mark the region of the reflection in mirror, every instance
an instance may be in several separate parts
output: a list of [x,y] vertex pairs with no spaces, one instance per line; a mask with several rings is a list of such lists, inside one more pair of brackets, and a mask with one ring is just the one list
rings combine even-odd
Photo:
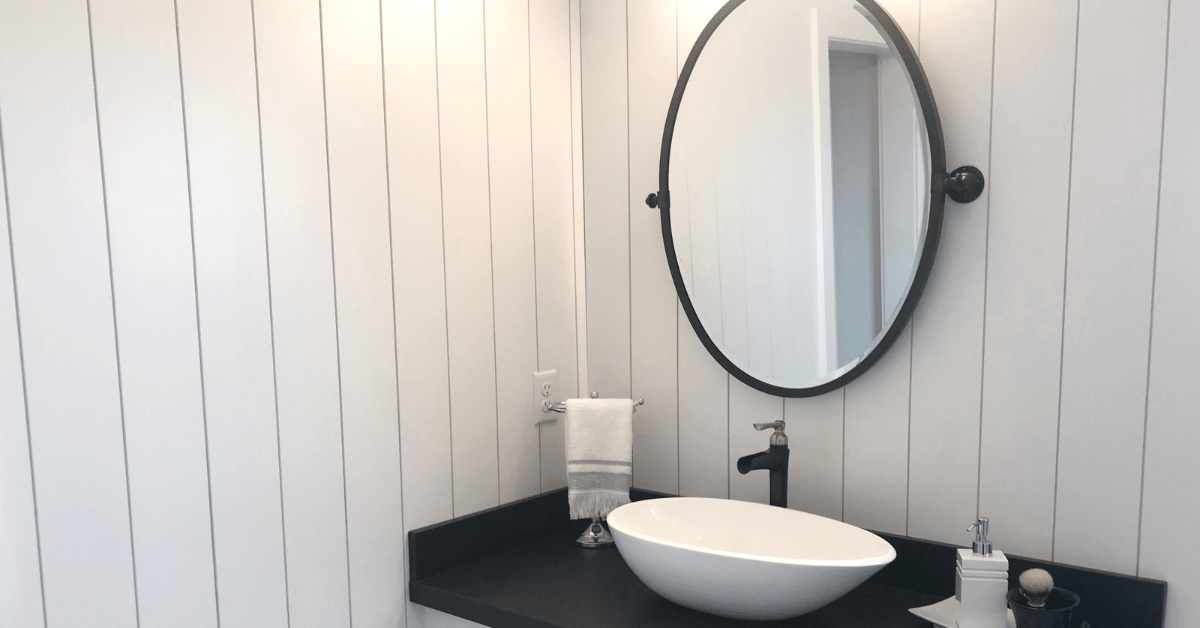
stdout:
[[670,156],[671,228],[680,273],[697,315],[713,342],[734,365],[765,383],[787,388],[807,388],[828,382],[855,365],[880,341],[908,292],[923,246],[929,201],[928,143],[914,87],[897,53],[854,0],[750,0],[733,10],[706,44],[694,68],[678,108]]

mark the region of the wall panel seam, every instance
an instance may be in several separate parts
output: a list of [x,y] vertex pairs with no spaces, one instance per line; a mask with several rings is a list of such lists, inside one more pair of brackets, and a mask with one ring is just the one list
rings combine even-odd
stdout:
[[25,420],[26,441],[29,459],[30,475],[35,537],[37,548],[40,596],[42,608],[43,626],[48,626],[43,562],[37,499],[36,479],[34,471],[32,437],[28,399],[28,392],[25,371],[25,360],[17,281],[15,255],[15,246],[12,228],[11,212],[4,138],[2,107],[0,107],[0,183],[4,190],[5,221],[7,226],[11,275],[13,291],[14,317],[17,336],[18,355],[21,371],[22,400]]
[[286,621],[290,628],[290,584],[288,575],[287,552],[287,544],[281,435],[280,429],[278,381],[276,347],[276,337],[274,325],[273,292],[270,258],[270,233],[267,206],[264,147],[262,126],[261,100],[257,40],[257,27],[255,7],[255,0],[250,0],[252,45],[254,56],[256,110],[259,145],[261,190],[263,207],[264,251],[267,286],[267,296],[270,330],[273,400],[275,418],[277,466],[280,490],[280,524],[282,547]]
[[[390,159],[387,106],[386,63],[384,27],[383,0],[379,0],[380,50],[380,88],[383,116],[382,125],[383,131],[385,186],[387,201],[389,258],[393,341],[393,353],[395,372],[399,377],[400,363],[398,335],[395,331],[398,319],[397,315],[395,285],[395,258],[394,249]],[[397,452],[399,464],[397,468],[398,479],[403,492],[403,457],[401,421],[401,391],[397,384],[396,393]],[[409,603],[401,604],[402,626],[408,626],[408,617]],[[400,499],[400,529],[405,530],[404,499]],[[407,586],[410,575],[408,561],[405,559],[403,566],[404,580]]]
[[1158,248],[1162,198],[1162,187],[1165,144],[1168,75],[1170,60],[1170,17],[1172,0],[1167,0],[1167,16],[1164,52],[1163,95],[1161,119],[1160,144],[1156,201],[1154,250],[1152,265],[1147,360],[1145,406],[1143,421],[1143,433],[1138,512],[1137,540],[1134,575],[1140,575],[1141,542],[1143,523],[1143,510],[1145,498],[1145,489],[1146,461],[1150,398],[1150,379],[1152,371],[1154,318],[1154,307],[1157,283]]
[[338,310],[336,254],[336,240],[334,234],[332,184],[329,144],[328,104],[326,84],[326,64],[324,38],[323,1],[318,0],[318,28],[320,37],[321,79],[327,185],[327,204],[330,232],[330,259],[332,280],[332,292],[334,323],[335,354],[337,367],[339,428],[343,498],[343,519],[345,538],[347,577],[347,609],[349,625],[353,627],[353,603],[352,596],[348,507],[348,496],[345,466],[345,445],[344,414],[342,384],[342,367],[340,323],[340,314]]
[[87,0],[86,4],[89,44],[89,54],[93,92],[102,206],[104,215],[105,235],[110,287],[110,298],[113,320],[113,335],[118,397],[121,422],[123,463],[126,483],[127,512],[129,531],[134,600],[135,624],[140,628],[140,603],[137,584],[136,546],[134,539],[134,531],[129,471],[128,448],[125,419],[125,408],[123,390],[115,289],[115,281],[112,258],[112,249],[104,155],[100,117],[92,19],[91,0]]
[[[537,259],[537,243],[536,182],[536,168],[533,167],[534,162],[533,103],[532,36],[531,1],[526,0],[527,63],[530,77],[529,86],[530,118],[530,171],[531,209],[532,219],[531,223],[534,265],[534,288],[535,306],[534,311],[536,348],[538,357],[537,361],[538,371],[542,370],[540,346],[540,322],[539,310],[535,305],[541,301],[538,289],[538,275],[536,271]],[[539,425],[539,491],[541,488],[541,425]]]
[[[627,237],[628,275],[627,287],[629,292],[628,301],[629,390],[632,396],[634,388],[633,377],[634,372],[633,363],[634,348],[633,341],[633,282],[632,209],[629,197],[633,183],[632,178],[632,161],[631,124],[632,112],[630,91],[629,68],[630,47],[629,42],[629,2],[625,0],[624,4],[625,16],[625,31],[624,35],[625,49],[625,80],[626,102],[625,107],[626,151],[626,188],[627,192],[625,202]],[[631,484],[636,485],[636,476],[631,472]]]
[[[500,406],[500,372],[495,310],[495,252],[491,180],[490,121],[487,52],[487,27],[486,16],[487,2],[481,0],[483,46],[484,110],[484,132],[485,158],[488,164],[487,173],[488,206],[489,264],[490,290],[492,302],[493,379],[495,414],[495,423],[494,427],[496,438],[497,504],[501,504],[501,484],[499,480],[502,475],[501,469],[500,434],[499,426],[501,413]],[[540,450],[539,452],[539,474],[540,472]]]
[[[988,273],[990,258],[990,242],[991,208],[990,199],[992,187],[988,186],[986,190],[986,198],[984,246],[982,318],[981,317],[980,389],[978,431],[976,506],[976,518],[980,517],[982,482],[984,393],[986,376],[987,318]],[[988,176],[991,176],[990,167],[993,162],[995,105],[996,61],[997,19],[999,2],[993,2],[993,32],[989,108],[988,147]]]
[[[438,45],[437,0],[429,0],[433,8],[434,65],[435,93],[437,104],[438,165],[439,169],[439,202],[442,244],[442,254],[443,286],[447,285],[445,228],[443,153],[441,125],[440,55]],[[453,398],[448,384],[447,389],[447,403],[449,423],[449,451],[451,472],[450,477],[451,499],[451,513],[454,517],[454,464],[453,431],[454,414],[453,409]],[[448,331],[450,326],[449,319],[449,293],[443,295],[445,323]],[[450,349],[449,332],[446,336],[447,362],[447,382],[451,381],[450,363]]]
[[205,385],[203,345],[195,236],[194,206],[192,191],[192,176],[186,107],[186,98],[183,71],[182,51],[179,22],[178,0],[173,0],[172,6],[175,30],[178,75],[179,79],[181,124],[185,167],[186,190],[187,190],[194,304],[196,321],[197,359],[202,424],[204,436],[205,468],[213,578],[214,608],[217,628],[221,627],[221,619],[219,595],[219,583],[215,533],[208,419],[207,410],[207,393]]
[[1064,304],[1060,329],[1060,361],[1058,396],[1053,504],[1051,523],[1051,546],[1050,559],[1054,560],[1057,535],[1057,510],[1058,484],[1061,456],[1062,399],[1065,347],[1066,300],[1069,279],[1071,194],[1073,174],[1073,161],[1075,142],[1075,121],[1078,87],[1079,51],[1079,36],[1082,19],[1082,0],[1077,0],[1076,15],[1075,50],[1072,83],[1071,127],[1070,132],[1071,141],[1068,159],[1067,190],[1068,190],[1065,217],[1063,279],[1063,300]]

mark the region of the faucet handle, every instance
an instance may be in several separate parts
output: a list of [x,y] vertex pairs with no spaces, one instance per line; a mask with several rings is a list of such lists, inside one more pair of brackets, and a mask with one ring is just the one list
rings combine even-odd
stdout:
[[772,446],[784,446],[788,445],[787,435],[783,432],[786,426],[785,421],[781,420],[777,420],[770,423],[756,423],[752,426],[757,430],[761,431],[771,428],[775,430],[771,435],[769,443]]

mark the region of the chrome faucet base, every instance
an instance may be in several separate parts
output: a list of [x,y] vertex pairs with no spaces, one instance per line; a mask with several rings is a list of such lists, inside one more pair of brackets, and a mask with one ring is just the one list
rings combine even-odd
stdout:
[[600,522],[599,518],[593,516],[591,524],[576,541],[580,545],[587,548],[595,548],[608,546],[615,543],[611,535]]

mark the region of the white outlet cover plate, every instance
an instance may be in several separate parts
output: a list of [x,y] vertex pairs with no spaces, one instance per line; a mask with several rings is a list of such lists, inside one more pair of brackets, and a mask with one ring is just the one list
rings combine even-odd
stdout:
[[[557,421],[557,415],[551,412],[547,412],[544,407],[544,401],[559,402],[563,400],[557,397],[557,369],[552,369],[533,373],[533,384],[531,388],[532,402],[532,410],[536,423]],[[550,394],[545,396],[544,391],[545,385],[549,385]]]

